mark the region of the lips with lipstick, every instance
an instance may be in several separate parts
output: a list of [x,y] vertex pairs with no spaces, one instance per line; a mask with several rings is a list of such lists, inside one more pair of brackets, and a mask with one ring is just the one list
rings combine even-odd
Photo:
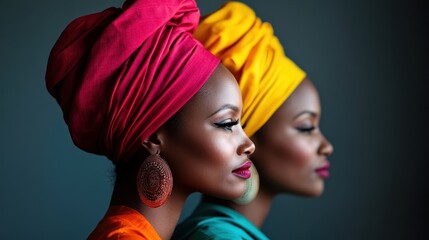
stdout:
[[329,177],[329,172],[330,164],[329,162],[327,163],[323,166],[319,168],[318,167],[315,171],[321,178],[326,179]]
[[242,164],[239,168],[233,170],[232,173],[236,176],[245,179],[249,179],[251,177],[251,173],[250,168],[252,166],[252,162],[249,160],[248,160]]

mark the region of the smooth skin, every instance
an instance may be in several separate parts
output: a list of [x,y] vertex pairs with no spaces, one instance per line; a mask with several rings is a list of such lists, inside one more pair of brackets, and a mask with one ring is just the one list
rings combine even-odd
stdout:
[[316,173],[316,169],[330,164],[327,159],[333,152],[333,146],[324,136],[319,127],[319,123],[321,115],[320,99],[316,89],[310,80],[306,77],[291,95],[273,115],[268,121],[251,139],[255,144],[256,150],[251,159],[259,172],[260,188],[257,196],[249,205],[239,205],[229,201],[224,201],[205,196],[203,200],[217,202],[230,207],[241,213],[255,225],[260,228],[263,224],[270,209],[273,198],[278,194],[287,193],[303,196],[314,197],[320,196],[324,189],[325,178]]
[[[255,147],[253,143],[245,134],[240,125],[242,106],[241,94],[233,75],[220,63],[211,76],[197,94],[168,122],[143,143],[141,154],[125,167],[117,170],[117,178],[112,196],[111,205],[124,205],[139,211],[151,224],[162,239],[169,239],[177,222],[186,199],[191,193],[198,191],[225,199],[232,199],[241,195],[245,188],[245,179],[235,176],[232,171],[248,160],[250,154],[254,152]],[[137,172],[142,161],[150,154],[154,154],[160,152],[161,157],[168,163],[171,169],[174,182],[172,192],[165,204],[157,208],[150,208],[142,203],[138,195],[136,183]]]

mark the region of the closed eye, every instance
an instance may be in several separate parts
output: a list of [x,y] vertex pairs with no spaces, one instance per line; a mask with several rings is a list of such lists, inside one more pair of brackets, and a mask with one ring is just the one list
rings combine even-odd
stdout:
[[309,126],[311,127],[296,127],[296,129],[300,132],[308,134],[311,134],[316,128],[313,126]]

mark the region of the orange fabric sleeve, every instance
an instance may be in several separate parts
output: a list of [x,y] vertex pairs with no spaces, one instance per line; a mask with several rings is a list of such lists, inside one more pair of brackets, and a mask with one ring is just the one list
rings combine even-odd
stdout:
[[133,209],[123,206],[111,206],[108,210],[106,214],[88,238],[90,240],[102,240],[107,239],[114,240],[140,240],[144,239],[153,240],[161,240],[160,237],[152,226],[143,215]]

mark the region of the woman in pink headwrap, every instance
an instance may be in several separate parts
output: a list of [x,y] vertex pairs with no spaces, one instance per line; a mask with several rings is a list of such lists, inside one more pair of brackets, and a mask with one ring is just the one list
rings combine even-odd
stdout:
[[202,192],[225,199],[237,198],[244,192],[246,179],[250,177],[251,162],[247,159],[254,150],[254,145],[244,133],[240,125],[242,106],[240,91],[232,74],[219,63],[219,59],[206,50],[192,36],[199,19],[199,11],[194,0],[139,0],[125,2],[122,8],[110,8],[101,12],[81,17],[70,23],[60,36],[50,54],[46,76],[47,89],[56,99],[61,108],[72,138],[76,146],[88,152],[107,156],[116,166],[116,181],[108,211],[88,239],[166,239],[170,238],[186,199],[192,192]]

